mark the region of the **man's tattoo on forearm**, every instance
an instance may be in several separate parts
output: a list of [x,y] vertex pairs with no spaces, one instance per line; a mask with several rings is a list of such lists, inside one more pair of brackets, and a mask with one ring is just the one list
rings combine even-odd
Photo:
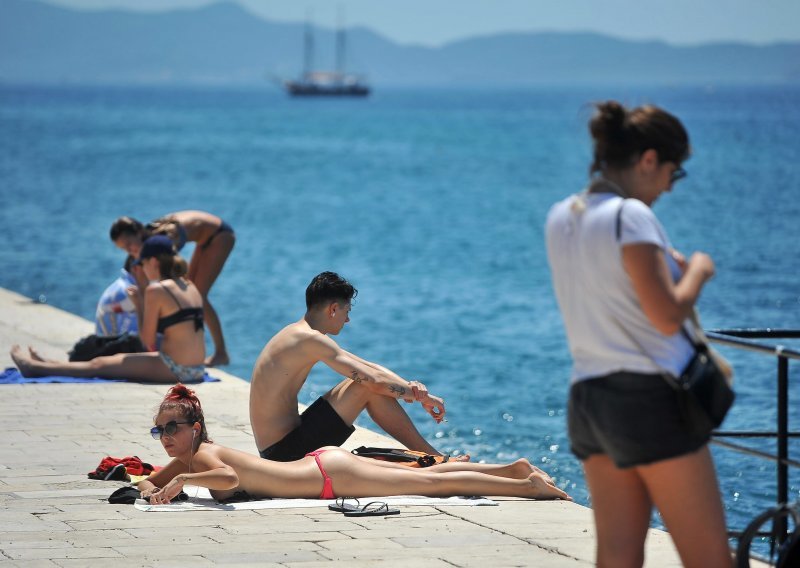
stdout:
[[388,385],[388,389],[399,397],[402,397],[406,392],[406,388],[404,387],[397,386],[393,385]]
[[350,377],[352,381],[358,384],[362,383],[364,379],[359,375],[357,371],[353,370],[350,376]]

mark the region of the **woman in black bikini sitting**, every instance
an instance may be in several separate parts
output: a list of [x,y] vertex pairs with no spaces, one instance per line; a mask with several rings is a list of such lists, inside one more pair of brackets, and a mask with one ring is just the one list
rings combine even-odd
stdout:
[[[42,359],[31,347],[27,355],[17,344],[12,348],[11,355],[23,376],[30,377],[51,375],[81,377],[123,378],[162,383],[201,381],[204,373],[203,359],[205,355],[202,298],[195,285],[185,278],[186,262],[176,255],[171,240],[164,236],[155,236],[146,240],[141,248],[139,260],[150,282],[143,293],[138,290],[130,296],[137,306],[141,341],[152,351],[146,353],[122,354],[100,357],[84,362],[62,362]],[[163,333],[160,351],[156,351],[156,332]]]
[[187,210],[168,214],[145,225],[130,217],[121,217],[114,222],[110,231],[111,241],[137,259],[143,241],[150,236],[160,234],[170,236],[178,253],[188,241],[197,243],[189,263],[187,278],[193,282],[202,295],[205,321],[214,344],[215,352],[205,360],[207,366],[216,366],[228,364],[229,359],[219,318],[208,298],[210,290],[220,273],[235,244],[235,234],[233,228],[219,217],[203,211]]
[[569,496],[555,485],[548,475],[522,459],[510,464],[501,465],[454,461],[420,469],[355,456],[349,452],[335,447],[320,449],[294,462],[274,462],[255,455],[213,444],[209,439],[200,402],[193,391],[181,384],[171,388],[163,400],[154,419],[153,437],[159,439],[168,455],[173,458],[169,464],[140,483],[141,496],[154,504],[169,503],[186,484],[209,488],[214,499],[223,500],[241,492],[253,497],[309,498],[332,499],[338,496],[356,497],[398,495],[454,496],[459,495],[490,495],[550,499],[558,498],[570,500]]

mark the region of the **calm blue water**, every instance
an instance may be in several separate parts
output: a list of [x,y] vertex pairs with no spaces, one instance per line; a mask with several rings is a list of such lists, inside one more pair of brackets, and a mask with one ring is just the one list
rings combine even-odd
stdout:
[[[349,326],[338,338],[344,347],[423,383],[448,401],[448,422],[437,426],[416,407],[410,409],[424,434],[444,450],[494,461],[526,456],[543,466],[583,504],[589,499],[578,464],[568,451],[564,417],[569,360],[560,319],[551,291],[543,241],[543,221],[550,204],[585,184],[590,151],[586,129],[589,101],[608,98],[661,104],[683,118],[692,136],[694,156],[686,166],[691,175],[655,207],[679,249],[709,251],[719,270],[700,303],[706,327],[800,327],[799,185],[800,88],[539,90],[527,92],[378,92],[369,100],[290,100],[272,91],[22,88],[0,87],[0,216],[4,245],[0,249],[0,285],[92,319],[99,292],[114,278],[124,258],[106,237],[111,220],[124,213],[146,220],[177,209],[202,208],[218,214],[235,226],[239,242],[211,295],[222,318],[233,359],[228,371],[247,378],[262,346],[279,328],[303,315],[305,287],[313,274],[334,269],[352,280],[360,291]],[[774,499],[774,472],[769,463],[715,449],[730,525],[739,526]],[[764,430],[774,425],[774,360],[724,349],[737,368],[739,398],[725,426]],[[311,376],[301,400],[307,403],[338,381],[330,370],[318,369]],[[792,498],[800,493],[797,475],[792,473]],[[757,448],[772,449],[772,443],[752,442]]]

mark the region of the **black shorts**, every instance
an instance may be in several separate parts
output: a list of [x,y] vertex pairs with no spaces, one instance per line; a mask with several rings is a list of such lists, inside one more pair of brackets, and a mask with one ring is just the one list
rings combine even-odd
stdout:
[[676,392],[661,375],[634,373],[625,371],[574,383],[570,390],[568,413],[568,428],[572,452],[582,461],[594,454],[606,454],[620,468],[642,465],[687,454],[697,450],[708,442],[711,433],[695,433],[685,418]]
[[353,426],[346,424],[326,399],[320,397],[300,415],[301,425],[290,432],[282,439],[271,446],[259,452],[262,458],[271,460],[284,462],[297,460],[302,458],[308,453],[325,446],[338,446],[345,442],[355,430]]

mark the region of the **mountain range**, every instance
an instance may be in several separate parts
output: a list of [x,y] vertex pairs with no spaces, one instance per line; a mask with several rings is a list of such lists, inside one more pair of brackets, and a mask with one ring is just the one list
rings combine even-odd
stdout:
[[[43,84],[146,84],[188,85],[195,84],[242,85],[262,84],[266,78],[295,78],[302,68],[304,24],[271,22],[253,14],[233,2],[219,2],[199,8],[152,13],[115,10],[95,11],[73,10],[33,0],[0,0],[0,81],[8,83]],[[506,33],[470,38],[435,47],[398,44],[364,27],[347,29],[347,70],[365,74],[375,86],[482,87],[506,88],[549,85],[592,84],[714,85],[727,84],[800,84],[800,42],[784,42],[765,45],[738,43],[713,43],[681,47],[658,41],[631,41],[593,33],[538,32]],[[314,33],[317,68],[330,68],[333,64],[335,30],[317,27]]]

